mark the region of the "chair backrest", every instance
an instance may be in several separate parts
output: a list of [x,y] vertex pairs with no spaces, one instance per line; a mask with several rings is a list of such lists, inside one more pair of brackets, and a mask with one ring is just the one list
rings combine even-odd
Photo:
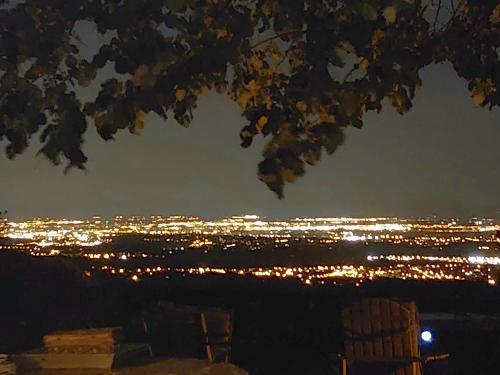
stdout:
[[[351,360],[370,361],[381,361],[386,360],[395,362],[399,360],[405,361],[420,360],[420,351],[418,337],[420,329],[417,307],[414,301],[403,302],[403,301],[381,298],[367,298],[347,305],[342,312],[342,320],[344,331],[344,338],[346,357]],[[420,375],[420,368],[416,374],[410,363],[398,370],[391,372],[397,374]]]
[[204,351],[211,362],[228,362],[230,357],[231,345],[233,330],[233,315],[232,311],[216,308],[206,308],[176,304],[166,301],[160,301],[153,313],[143,314],[143,324],[145,332],[149,337],[153,347],[153,351],[157,354],[172,356],[204,358]]
[[200,310],[198,307],[176,304],[164,301],[160,301],[155,309],[144,315],[144,327],[152,344],[155,355],[162,355],[178,357],[189,357],[204,358],[203,335],[200,322]]
[[231,345],[233,330],[233,314],[231,311],[214,308],[201,310],[201,321],[202,327],[205,337],[206,348],[208,357],[211,362],[228,362],[230,357]]

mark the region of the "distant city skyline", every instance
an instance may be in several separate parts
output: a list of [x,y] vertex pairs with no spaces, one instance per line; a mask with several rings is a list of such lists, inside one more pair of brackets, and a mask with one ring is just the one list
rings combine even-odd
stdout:
[[322,216],[436,216],[444,217],[499,216],[500,150],[500,112],[476,107],[470,98],[465,82],[458,78],[448,64],[427,67],[422,74],[423,86],[417,93],[413,109],[402,117],[386,105],[381,114],[368,114],[364,129],[349,128],[345,144],[333,156],[324,156],[318,165],[306,168],[306,176],[285,187],[285,200],[278,200],[257,177],[256,169],[265,140],[259,138],[250,149],[241,149],[239,145],[239,130],[246,124],[237,107],[225,98],[212,93],[202,99],[191,127],[186,129],[169,120],[165,123],[155,116],[149,116],[142,136],[119,134],[116,141],[105,143],[92,127],[87,133],[84,148],[89,158],[86,172],[71,170],[67,176],[63,174],[64,166],[53,166],[41,157],[36,157],[36,143],[26,153],[9,162],[3,153],[0,157],[0,210],[9,210],[8,217],[23,219],[36,216],[81,218],[99,214],[105,216],[123,215],[180,214],[220,217],[247,212],[269,217]]
[[118,213],[114,215],[103,215],[97,214],[86,216],[77,217],[71,216],[44,216],[18,217],[10,216],[8,211],[4,211],[4,213],[0,216],[0,220],[16,223],[27,223],[34,220],[47,220],[71,223],[82,223],[87,221],[100,220],[111,221],[124,219],[124,221],[142,218],[146,220],[150,220],[156,218],[170,219],[174,218],[193,219],[198,219],[202,221],[216,221],[237,218],[241,218],[247,220],[253,219],[257,221],[264,220],[278,221],[281,220],[285,221],[297,219],[320,220],[357,220],[361,221],[368,220],[392,220],[415,221],[448,222],[456,222],[460,223],[473,222],[482,222],[486,223],[490,221],[500,224],[500,211],[496,215],[488,216],[483,216],[479,215],[471,216],[441,216],[437,215],[419,216],[399,216],[395,215],[391,216],[310,216],[306,215],[274,216],[256,215],[252,213],[236,213],[231,215],[221,216],[207,216],[192,214],[151,214],[145,215],[141,214],[125,215]]
[[251,276],[260,278],[285,277],[298,280],[306,285],[332,283],[349,279],[358,286],[364,281],[382,278],[393,278],[419,280],[469,280],[486,282],[492,286],[497,285],[500,243],[500,224],[487,220],[479,220],[461,223],[457,220],[412,220],[385,218],[352,219],[348,218],[299,218],[288,220],[269,220],[253,215],[247,215],[216,220],[193,219],[184,217],[122,218],[111,220],[99,218],[87,220],[36,220],[21,222],[7,222],[0,226],[0,251],[20,251],[37,257],[52,256],[77,257],[88,262],[99,262],[85,271],[86,278],[97,272],[103,272],[136,282],[146,277],[167,277],[179,275],[216,275]]

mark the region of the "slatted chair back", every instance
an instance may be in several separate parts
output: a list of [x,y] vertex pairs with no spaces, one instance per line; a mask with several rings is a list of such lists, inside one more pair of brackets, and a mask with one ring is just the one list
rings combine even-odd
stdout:
[[384,374],[403,375],[421,375],[420,356],[418,337],[420,329],[417,307],[414,301],[405,302],[380,298],[367,298],[349,305],[343,309],[342,315],[345,343],[345,357],[350,363],[361,362],[375,364],[381,364],[386,363]]
[[155,355],[163,355],[175,357],[189,357],[204,358],[203,335],[200,323],[200,308],[191,306],[176,304],[166,301],[160,301],[155,309],[144,315],[143,319],[144,329],[152,344]]
[[228,363],[230,358],[231,350],[231,344],[233,332],[233,312],[226,310],[213,308],[211,309],[204,309],[201,313],[201,321],[202,327],[205,337],[205,341],[208,359],[212,362],[221,362]]
[[233,311],[216,308],[206,308],[176,304],[168,301],[160,301],[153,313],[143,314],[143,328],[152,343],[154,354],[182,357],[194,357],[201,358],[205,357],[205,352],[211,362],[228,362],[231,354],[231,344],[233,332]]

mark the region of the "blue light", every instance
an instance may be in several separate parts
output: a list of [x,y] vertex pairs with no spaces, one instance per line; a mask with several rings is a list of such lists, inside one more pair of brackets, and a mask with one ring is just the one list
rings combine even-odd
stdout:
[[422,334],[420,336],[423,342],[427,343],[431,343],[433,341],[433,337],[431,332],[427,330],[424,331],[420,333]]

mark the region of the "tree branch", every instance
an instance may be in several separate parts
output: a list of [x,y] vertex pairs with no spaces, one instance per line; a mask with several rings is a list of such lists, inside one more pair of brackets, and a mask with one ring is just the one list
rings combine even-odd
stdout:
[[299,29],[301,30],[297,29],[296,30],[292,30],[280,33],[278,33],[263,40],[249,47],[252,49],[253,49],[259,46],[268,42],[282,37],[283,36],[296,33],[303,33],[307,30]]
[[[451,3],[453,8],[452,12],[453,12],[452,16],[442,27],[440,31],[446,30],[448,27],[458,15],[465,2],[465,0],[460,0],[458,4],[455,6],[454,2]],[[435,32],[436,32],[435,28],[434,31]]]
[[342,82],[343,83],[345,83],[350,76],[356,71],[358,67],[357,68],[357,64],[354,64],[354,65],[345,76]]
[[433,24],[433,32],[436,32],[436,28],[438,21],[439,15],[441,11],[442,5],[442,0],[438,0],[438,3],[436,12]]

